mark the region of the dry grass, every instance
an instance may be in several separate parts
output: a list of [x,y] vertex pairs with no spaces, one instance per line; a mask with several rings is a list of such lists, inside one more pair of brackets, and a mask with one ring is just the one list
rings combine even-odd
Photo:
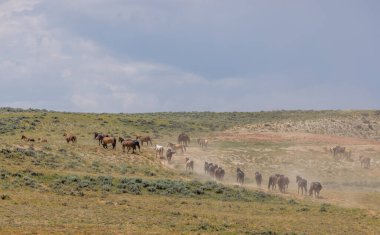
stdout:
[[[275,113],[237,113],[223,114],[203,113],[179,114],[138,114],[134,115],[114,114],[82,114],[43,112],[16,112],[2,112],[0,155],[0,233],[7,234],[31,233],[44,234],[60,233],[71,234],[83,233],[98,234],[249,234],[380,234],[379,182],[380,170],[380,145],[374,138],[364,139],[358,134],[341,136],[306,133],[302,122],[323,123],[330,112],[312,113],[305,112]],[[189,131],[193,141],[185,154],[176,154],[171,164],[155,158],[153,147],[144,146],[139,154],[123,154],[119,144],[115,150],[101,148],[93,138],[93,131],[111,133],[116,136],[131,137],[137,134],[152,135],[154,143],[165,145],[170,141],[175,141],[177,136],[182,130]],[[298,174],[312,181],[321,181],[324,186],[319,199],[296,195],[295,178]],[[277,191],[267,194],[265,187],[268,176],[274,173],[284,173],[292,179],[288,193],[279,197]],[[220,164],[227,170],[224,186],[206,182],[211,179],[203,174],[203,163],[205,159]],[[335,160],[323,148],[339,143],[352,150],[355,162]],[[265,124],[258,129],[256,123],[288,123],[290,119],[297,122],[296,129],[286,129],[267,130]],[[354,124],[364,116],[359,112],[331,112],[342,123],[352,119]],[[246,172],[246,184],[243,188],[235,186],[235,173],[238,165]],[[361,154],[373,158],[371,170],[361,169],[357,157]],[[49,143],[28,143],[20,140],[21,133],[35,138],[46,137]],[[67,144],[62,136],[63,132],[70,132],[78,135],[78,144]],[[254,183],[254,171],[261,171],[264,177],[263,189],[257,189]],[[203,150],[193,142],[198,137],[210,138],[209,148]],[[185,172],[185,156],[195,160],[195,172]],[[375,122],[377,113],[369,111],[365,121]],[[235,127],[240,117],[248,126]],[[213,118],[217,119],[212,127],[218,131],[213,131],[207,127]],[[125,178],[133,182],[127,185],[122,183]],[[219,130],[234,127],[224,132]],[[187,124],[180,127],[183,120]]]

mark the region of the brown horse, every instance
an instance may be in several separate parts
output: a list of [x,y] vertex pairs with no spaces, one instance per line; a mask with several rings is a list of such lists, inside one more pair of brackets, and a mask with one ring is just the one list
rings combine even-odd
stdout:
[[116,138],[112,137],[104,137],[102,140],[103,149],[104,148],[108,148],[108,144],[112,144],[112,148],[115,149],[117,141]]
[[64,135],[63,135],[65,138],[68,144],[71,140],[72,143],[75,143],[77,141],[77,137],[75,135],[64,133]]
[[21,139],[26,141],[35,142],[35,139],[33,138],[29,138],[24,135],[22,135]]
[[182,144],[174,144],[169,142],[167,146],[168,147],[172,148],[175,152],[176,151],[179,149],[180,149],[182,153],[186,152],[186,147]]
[[134,154],[137,147],[140,153],[140,146],[139,141],[135,140],[126,140],[122,142],[123,153],[124,151],[125,153],[125,148],[127,148],[127,153],[129,153],[129,150],[132,149],[132,154],[133,152]]
[[152,145],[152,141],[150,136],[144,136],[146,137],[140,136],[136,136],[136,140],[140,140],[141,142],[141,146],[143,146],[143,143],[146,142],[148,146],[150,142],[151,147]]

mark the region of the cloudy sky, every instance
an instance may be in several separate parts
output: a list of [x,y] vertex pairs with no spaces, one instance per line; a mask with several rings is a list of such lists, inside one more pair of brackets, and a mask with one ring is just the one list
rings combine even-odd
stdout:
[[62,111],[89,112],[129,112],[188,111],[253,111],[287,109],[380,109],[380,0],[332,0],[307,1],[203,0],[4,0],[0,0],[0,106],[43,108]]

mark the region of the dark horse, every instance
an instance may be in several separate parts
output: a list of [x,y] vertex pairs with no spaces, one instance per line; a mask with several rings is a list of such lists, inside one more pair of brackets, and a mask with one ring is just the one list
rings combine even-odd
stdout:
[[181,145],[188,146],[190,143],[190,139],[188,135],[184,133],[181,133],[178,137],[178,144],[183,144]]
[[307,192],[307,180],[300,177],[301,176],[296,176],[296,182],[298,185],[298,195],[301,188],[302,194],[303,196],[305,190],[305,195]]
[[103,141],[104,137],[110,137],[107,133],[106,135],[96,132],[94,134],[94,139],[98,140],[99,141],[99,145],[103,144]]
[[289,178],[283,175],[280,175],[277,179],[277,183],[279,187],[280,192],[284,193],[286,192],[286,188],[288,188],[289,180]]
[[256,183],[258,187],[261,187],[262,177],[262,176],[259,172],[255,172],[255,177]]
[[29,138],[24,135],[22,135],[21,139],[24,140],[32,142],[36,141],[35,140],[34,138]]
[[237,168],[237,183],[244,184],[244,177],[245,175],[243,171],[239,168]]
[[172,148],[168,148],[166,153],[167,161],[170,162],[172,158],[173,154],[177,153],[175,152],[177,151],[170,149]]
[[322,189],[322,186],[320,182],[312,182],[309,190],[309,195],[312,196],[319,198],[319,193]]
[[279,176],[277,175],[273,175],[269,177],[268,186],[268,190],[270,189],[274,190],[276,187],[277,181]]

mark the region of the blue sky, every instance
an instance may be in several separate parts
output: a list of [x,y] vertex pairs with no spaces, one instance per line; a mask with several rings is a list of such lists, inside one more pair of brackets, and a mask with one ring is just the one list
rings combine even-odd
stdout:
[[284,109],[380,109],[380,96],[380,43],[380,1],[325,0],[315,1],[191,0],[150,0],[75,0],[0,0],[0,106],[43,108],[55,110],[85,112],[147,112],[170,111],[254,111]]

